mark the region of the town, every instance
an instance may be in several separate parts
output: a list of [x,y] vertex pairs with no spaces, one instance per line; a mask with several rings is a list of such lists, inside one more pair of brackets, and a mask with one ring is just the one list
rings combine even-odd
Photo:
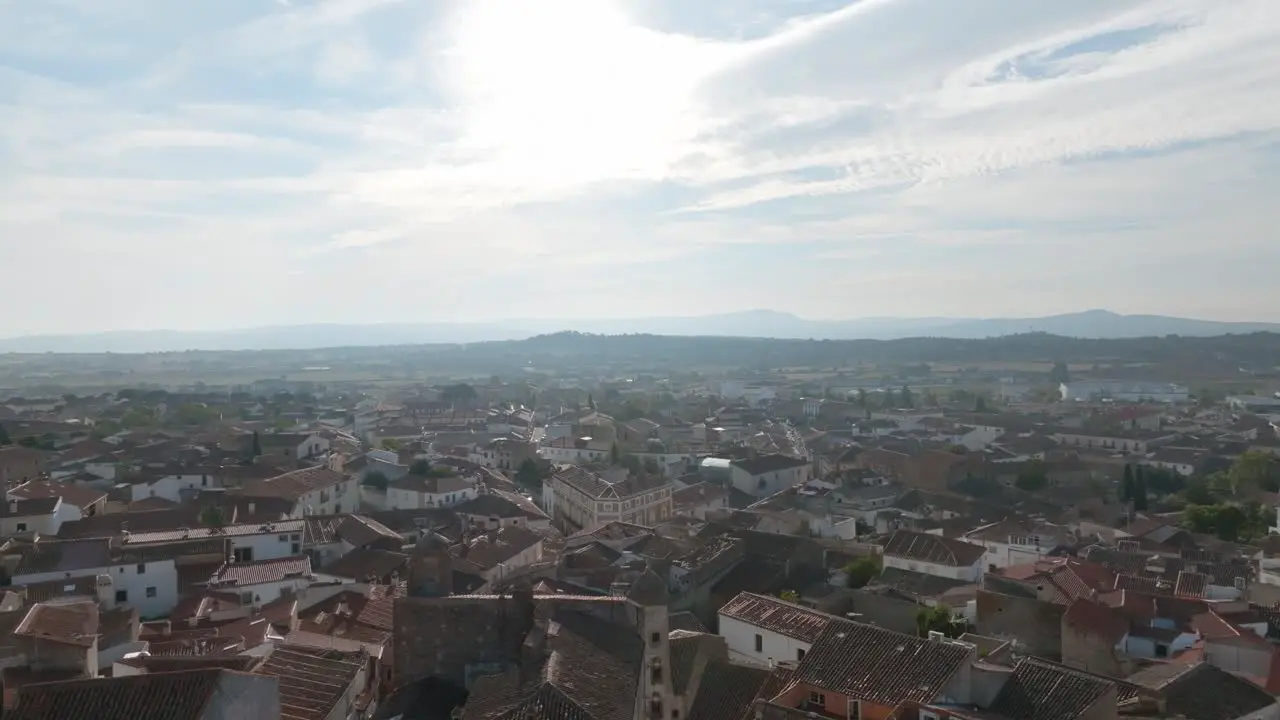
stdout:
[[1265,358],[1276,337],[1251,335],[1263,350],[1223,339],[1160,341],[1169,361],[1118,356],[1133,349],[1037,336],[880,347],[875,358],[844,357],[856,344],[761,340],[756,351],[723,350],[726,339],[562,335],[427,352],[378,348],[325,352],[68,356],[10,355],[0,370],[0,477],[6,496],[0,511],[0,660],[4,718],[92,718],[104,708],[147,718],[561,720],[762,720],[805,717],[856,720],[1103,720],[1122,717],[1209,720],[1280,718],[1280,387]]

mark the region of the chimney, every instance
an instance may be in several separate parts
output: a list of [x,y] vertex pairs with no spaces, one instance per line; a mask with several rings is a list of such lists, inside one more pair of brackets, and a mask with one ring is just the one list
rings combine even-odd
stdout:
[[247,504],[247,511],[249,515],[255,514],[256,508],[256,503],[251,501]]
[[100,574],[96,576],[96,596],[99,606],[104,609],[113,609],[115,605],[115,597],[112,577],[108,574]]
[[9,500],[9,515],[17,515],[18,511],[18,500]]

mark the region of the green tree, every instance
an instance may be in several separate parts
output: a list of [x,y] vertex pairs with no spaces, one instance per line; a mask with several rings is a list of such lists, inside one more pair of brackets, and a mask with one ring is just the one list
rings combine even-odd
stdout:
[[394,452],[398,452],[402,446],[400,441],[395,438],[385,438],[380,441],[380,445],[382,449]]
[[890,410],[895,409],[898,403],[898,400],[894,391],[892,388],[884,388],[881,400],[881,406],[883,409]]
[[1280,491],[1280,464],[1275,457],[1269,454],[1256,451],[1248,451],[1235,460],[1230,470],[1230,474],[1236,491],[1246,488],[1255,487],[1268,492],[1275,492]]
[[463,383],[459,383],[444,387],[441,391],[441,399],[445,402],[452,404],[463,404],[472,402],[477,399],[478,394],[474,387],[469,384]]
[[858,388],[856,402],[859,407],[865,409],[869,408],[869,403],[868,394],[865,388]]
[[621,461],[621,453],[619,447],[615,441],[610,448],[610,463],[613,465],[619,465]]
[[643,468],[646,473],[650,475],[662,475],[662,470],[657,460],[651,457],[644,458]]
[[432,474],[432,467],[429,461],[424,458],[419,458],[411,463],[408,473],[416,476],[427,477]]
[[1019,473],[1015,481],[1015,486],[1022,490],[1029,492],[1036,492],[1043,489],[1048,483],[1047,474],[1042,464],[1038,461],[1031,461],[1023,471]]
[[542,484],[541,474],[536,461],[530,458],[526,458],[517,468],[514,479],[516,483],[526,488],[533,489],[540,489]]
[[798,603],[800,599],[799,595],[796,591],[790,590],[785,590],[780,593],[779,598],[784,601],[794,603]]
[[900,402],[904,408],[914,408],[915,399],[913,394],[908,385],[904,385],[901,389],[900,394]]
[[592,411],[596,411],[596,404],[592,393],[588,393],[587,404],[588,408]]
[[1120,499],[1122,503],[1127,503],[1133,501],[1135,494],[1135,489],[1133,469],[1131,465],[1126,464],[1124,468],[1121,490],[1121,495]]
[[875,555],[866,555],[846,565],[843,569],[848,578],[848,586],[855,589],[864,587],[881,573],[881,565],[879,557]]
[[365,474],[361,481],[362,485],[380,490],[386,490],[389,484],[389,480],[387,476],[380,471],[374,470]]
[[962,619],[953,618],[948,608],[942,605],[938,605],[933,607],[920,609],[917,614],[916,621],[919,634],[923,638],[930,632],[940,632],[950,638],[956,638],[968,631],[967,625]]
[[1144,512],[1149,508],[1148,498],[1143,466],[1138,465],[1135,472],[1134,485],[1133,510],[1136,512]]
[[199,518],[203,526],[214,528],[222,528],[226,523],[225,511],[219,506],[210,504],[201,511]]
[[8,445],[12,443],[12,441],[7,431],[4,426],[0,423],[0,447]]
[[1070,382],[1070,378],[1068,366],[1064,361],[1057,361],[1054,365],[1050,372],[1049,377],[1050,381],[1056,385],[1064,384]]
[[974,412],[977,413],[985,413],[989,412],[985,397],[981,396],[977,396],[975,401]]
[[262,456],[262,447],[260,434],[255,430],[252,435],[252,458],[256,458]]
[[1202,479],[1196,479],[1189,482],[1182,494],[1185,501],[1190,505],[1211,505],[1216,501],[1208,483]]

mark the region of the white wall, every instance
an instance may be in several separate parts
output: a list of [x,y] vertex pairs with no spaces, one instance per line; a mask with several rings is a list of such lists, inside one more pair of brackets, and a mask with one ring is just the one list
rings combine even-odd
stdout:
[[131,500],[135,502],[152,497],[158,497],[179,504],[182,500],[180,491],[184,489],[191,490],[212,489],[220,486],[213,476],[198,474],[167,475],[158,479],[153,483],[139,483],[131,485]]
[[252,549],[251,561],[273,560],[303,554],[303,536],[301,531],[235,536],[230,537],[233,549]]
[[[731,467],[731,481],[734,486],[741,491],[756,497],[768,497],[791,487],[802,484],[810,479],[811,467],[807,464],[783,470],[765,473],[759,476],[755,476],[735,466]],[[760,487],[760,480],[765,480],[764,488]]]
[[[126,593],[119,604],[127,604],[137,609],[141,618],[152,618],[168,615],[178,603],[178,582],[176,569],[173,560],[164,560],[145,564],[143,572],[139,573],[137,564],[86,568],[65,572],[49,572],[15,576],[12,581],[15,585],[62,580],[68,578],[93,577],[104,574],[111,577],[113,585],[113,601],[122,592]],[[147,588],[155,588],[154,596],[147,597]]]
[[[776,662],[789,661],[793,662],[799,660],[799,651],[809,652],[811,644],[725,616],[722,613],[719,617],[719,633],[726,641],[731,661],[748,664],[767,665],[771,659]],[[761,637],[762,649],[756,652],[756,636]]]
[[420,509],[432,507],[441,508],[453,507],[475,497],[476,491],[473,487],[447,493],[427,493],[391,487],[387,491],[387,505],[389,509]]
[[894,555],[884,554],[882,558],[884,567],[891,567],[936,576],[975,582],[981,578],[983,567],[981,560],[974,565],[963,567],[955,567],[938,563],[925,562],[909,559]]
[[292,591],[295,596],[310,584],[311,580],[301,577],[296,578],[289,578],[279,581],[249,585],[228,585],[218,589],[228,592],[232,592],[241,596],[243,604],[246,600],[245,596],[251,593],[252,597],[251,604],[256,608],[281,598],[282,591]]

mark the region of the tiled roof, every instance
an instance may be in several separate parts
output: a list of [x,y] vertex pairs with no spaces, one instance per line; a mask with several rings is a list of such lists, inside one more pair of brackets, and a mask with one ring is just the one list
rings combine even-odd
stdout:
[[513,558],[542,540],[542,536],[528,529],[516,526],[509,526],[461,543],[453,548],[453,553],[458,557],[466,560],[484,570],[493,568]]
[[1065,623],[1081,631],[1100,637],[1113,644],[1119,642],[1129,630],[1129,625],[1125,618],[1111,608],[1084,598],[1073,601],[1063,617]]
[[989,708],[994,713],[1020,720],[1074,720],[1110,694],[1110,704],[1115,705],[1116,684],[1103,678],[1035,658],[1024,658],[1019,664]]
[[743,471],[752,476],[757,476],[772,472],[778,472],[808,465],[808,460],[775,453],[774,454],[762,455],[755,458],[735,460],[731,463],[734,467]]
[[912,560],[946,565],[954,567],[968,567],[979,561],[986,554],[986,547],[936,535],[903,530],[897,530],[884,547],[884,554],[897,556]]
[[313,649],[290,645],[277,647],[265,663],[257,670],[257,674],[278,677],[280,686],[281,720],[316,720],[327,717],[352,684],[358,672],[365,667],[366,662],[363,653]]
[[11,518],[22,518],[46,516],[52,514],[60,501],[59,496],[25,500],[11,500],[0,502],[0,517]]
[[586,468],[578,466],[567,466],[561,468],[552,478],[566,484],[593,498],[621,499],[659,488],[668,483],[663,477],[645,474],[628,476],[626,480],[611,484],[598,474]]
[[680,630],[697,633],[704,633],[708,631],[700,620],[692,612],[686,611],[672,612],[669,618],[669,626],[670,630],[675,631]]
[[688,713],[688,720],[739,720],[746,716],[747,710],[770,676],[770,670],[763,668],[739,665],[716,660],[708,663],[705,667],[703,676]]
[[5,714],[6,720],[50,720],[54,718],[89,718],[96,720],[198,720],[219,691],[232,692],[219,687],[230,672],[222,669],[202,669],[192,671],[134,675],[115,678],[79,680],[26,686],[19,692],[16,707]]
[[403,540],[400,535],[379,522],[363,515],[350,514],[342,517],[334,531],[339,539],[358,548],[368,545],[381,540],[388,540],[394,543],[399,543]]
[[810,643],[815,642],[834,617],[783,600],[747,592],[742,592],[719,610],[720,615],[795,639]]
[[968,586],[974,584],[968,581],[949,578],[890,567],[882,570],[881,574],[873,580],[874,584],[886,586],[906,594],[923,598],[931,598],[936,597],[956,588]]
[[22,621],[14,630],[14,634],[41,640],[90,647],[94,645],[99,628],[99,615],[97,605],[92,602],[81,602],[65,605],[37,604],[31,607]]
[[297,501],[305,494],[315,491],[329,488],[346,481],[348,476],[325,467],[312,467],[289,472],[270,478],[251,481],[245,484],[238,493],[244,496],[274,497]]
[[1184,571],[1179,571],[1173,593],[1179,596],[1198,598],[1204,597],[1206,593],[1209,579],[1206,575],[1199,573]]
[[879,627],[833,618],[796,669],[795,680],[819,688],[835,691],[853,698],[891,707],[908,700],[926,702],[938,696],[958,671],[976,655],[972,646],[952,641],[928,640],[890,631]]
[[407,566],[410,558],[407,554],[373,548],[357,548],[320,569],[320,573],[346,579],[362,581],[368,578],[382,579]]
[[61,497],[65,503],[82,508],[87,507],[107,496],[106,492],[79,485],[42,480],[30,482],[9,490],[9,494],[19,498],[28,499],[35,499],[49,497]]
[[308,576],[311,572],[310,558],[305,555],[285,558],[247,563],[227,563],[222,566],[212,580],[234,586],[246,586],[280,581],[290,577]]
[[517,495],[513,497],[511,493],[496,491],[479,495],[453,507],[453,511],[458,513],[485,517],[514,518],[526,517],[539,519],[547,516],[534,505]]
[[412,474],[408,474],[389,483],[389,488],[419,493],[435,495],[453,493],[475,488],[475,484],[472,480],[458,475],[438,476],[423,476]]
[[1250,717],[1276,704],[1276,698],[1258,686],[1208,663],[1202,662],[1182,667],[1181,672],[1165,673],[1145,669],[1130,677],[1129,681],[1160,692],[1164,696],[1167,714],[1200,720],[1235,720],[1235,718]]

